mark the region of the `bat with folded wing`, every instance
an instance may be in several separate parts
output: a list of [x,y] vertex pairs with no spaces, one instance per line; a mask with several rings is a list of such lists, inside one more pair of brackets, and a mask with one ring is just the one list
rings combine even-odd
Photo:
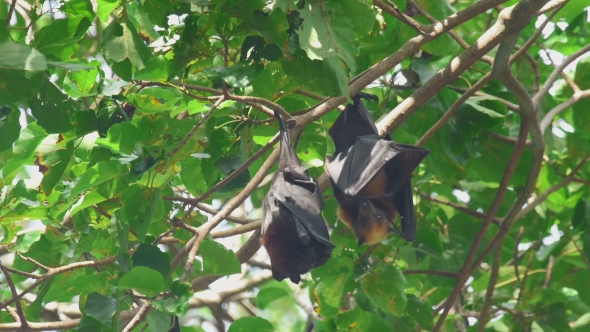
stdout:
[[289,131],[285,126],[278,113],[274,116],[279,120],[280,128],[280,153],[278,170],[274,178],[269,192],[263,202],[262,242],[270,256],[273,278],[279,281],[288,278],[294,283],[299,283],[302,275],[314,268],[324,265],[331,256],[334,246],[330,241],[328,230],[324,219],[321,214],[324,205],[323,196],[315,180],[310,177],[308,171],[301,163],[290,140]]
[[[390,232],[394,232],[407,241],[412,242],[416,236],[416,220],[412,194],[411,173],[428,154],[429,150],[410,145],[393,142],[389,136],[385,138],[379,137],[377,128],[362,100],[363,98],[378,101],[377,96],[361,93],[353,97],[353,104],[349,104],[337,119],[329,131],[335,146],[335,154],[325,159],[325,168],[331,182],[339,207],[337,213],[339,217],[354,233],[358,240],[359,245],[366,244],[370,245],[382,241]],[[400,227],[396,223],[396,215],[400,215]]]

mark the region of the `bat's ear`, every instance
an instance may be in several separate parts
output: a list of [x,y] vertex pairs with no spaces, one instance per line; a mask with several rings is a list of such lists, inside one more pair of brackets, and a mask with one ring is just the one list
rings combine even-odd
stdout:
[[301,280],[301,276],[297,274],[292,274],[290,277],[291,282],[295,284],[299,284]]
[[287,276],[281,272],[280,272],[273,267],[272,268],[272,275],[275,280],[280,282],[280,281],[284,280]]

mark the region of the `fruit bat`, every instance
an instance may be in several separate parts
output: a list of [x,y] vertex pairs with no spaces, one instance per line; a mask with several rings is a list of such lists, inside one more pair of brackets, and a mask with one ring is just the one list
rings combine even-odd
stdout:
[[302,275],[314,268],[324,265],[331,256],[334,246],[330,241],[327,226],[321,214],[324,203],[322,194],[315,179],[311,179],[307,170],[302,165],[291,142],[289,132],[279,115],[276,111],[274,116],[279,120],[280,130],[280,152],[278,168],[270,188],[269,192],[263,202],[262,237],[262,242],[270,256],[273,278],[278,281],[288,278],[294,283],[299,283]]
[[[337,213],[339,218],[353,231],[358,240],[359,245],[366,244],[370,245],[381,241],[392,231],[407,241],[414,241],[416,234],[416,222],[412,194],[411,173],[428,154],[429,150],[405,144],[393,142],[390,137],[380,138],[375,124],[363,103],[362,98],[378,101],[378,96],[360,93],[353,97],[353,104],[349,104],[339,116],[329,131],[335,146],[335,154],[325,159],[325,168],[330,180],[339,205]],[[399,212],[401,221],[401,229],[394,223]]]

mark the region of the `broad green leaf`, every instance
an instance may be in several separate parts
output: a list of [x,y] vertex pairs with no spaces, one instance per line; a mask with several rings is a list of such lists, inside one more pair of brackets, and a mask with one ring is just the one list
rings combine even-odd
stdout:
[[31,71],[43,71],[47,69],[47,62],[44,55],[34,48],[19,43],[8,41],[0,42],[0,69],[22,70]]
[[200,245],[199,254],[203,259],[203,270],[199,273],[206,275],[229,275],[241,272],[241,264],[233,251],[226,248],[221,244],[215,241],[209,240],[205,240]]
[[[70,96],[75,98],[91,96],[98,94],[98,87],[99,85],[96,81],[98,74],[98,68],[93,68],[95,69],[73,72],[67,74],[64,80],[64,91]],[[96,63],[97,65],[100,63]]]
[[196,197],[205,192],[208,188],[206,184],[204,183],[202,174],[201,173],[201,160],[197,158],[189,157],[181,162],[180,178],[188,191]]
[[169,60],[162,55],[151,58],[147,63],[145,68],[138,70],[134,75],[135,80],[145,80],[152,81],[167,82],[170,74],[171,65]]
[[143,89],[140,93],[136,94],[132,94],[128,96],[128,100],[133,104],[138,107],[139,110],[146,113],[159,113],[171,110],[174,108],[174,104],[178,99],[178,97],[168,91],[159,89]]
[[65,45],[83,37],[91,25],[91,21],[86,17],[79,15],[71,15],[61,19],[55,20],[49,25],[42,28],[35,33],[35,45],[39,51],[45,54],[58,54],[62,52]]
[[28,105],[31,97],[38,92],[39,87],[44,83],[44,72],[36,72],[32,75],[31,72],[14,70],[0,69],[0,97],[1,105],[4,106],[19,102],[23,102]]
[[157,310],[151,310],[147,317],[147,322],[149,326],[150,331],[167,331],[170,327],[172,319],[170,315],[164,313]]
[[229,332],[269,332],[276,331],[274,327],[270,322],[263,318],[259,317],[242,317],[233,322],[228,331]]
[[126,222],[134,229],[140,242],[144,242],[149,227],[152,222],[161,222],[164,212],[164,204],[161,195],[161,190],[157,189],[147,188],[135,185],[130,187],[124,191],[121,197],[121,202],[123,206],[121,211],[121,215]]
[[138,246],[135,252],[132,256],[133,260],[133,266],[144,266],[150,268],[159,272],[165,280],[167,278],[171,268],[170,265],[170,258],[168,254],[164,253],[156,246],[149,244],[142,244]]
[[100,138],[95,141],[97,145],[107,148],[116,153],[132,154],[136,149],[136,147],[142,139],[141,133],[137,127],[128,122],[127,122],[113,124],[108,131],[106,138]]
[[404,290],[407,283],[405,278],[400,270],[388,264],[374,269],[361,279],[360,286],[373,304],[377,307],[395,316],[400,316],[404,313],[408,301]]
[[236,87],[243,87],[250,86],[254,80],[263,70],[263,66],[258,64],[252,65],[248,65],[241,63],[239,63],[232,66],[226,67],[222,67],[210,68],[205,71],[207,72],[211,72],[216,74],[220,77],[230,85]]
[[46,169],[43,173],[43,179],[40,186],[42,192],[46,195],[50,195],[55,186],[59,183],[72,165],[72,159],[74,155],[75,149],[74,141],[70,141],[66,147],[60,148],[43,155],[39,155],[37,160],[38,164],[42,166]]
[[244,1],[234,2],[235,7],[225,8],[223,10],[232,11],[241,18],[244,24],[249,28],[258,32],[259,34],[268,39],[282,48],[288,37],[286,32],[289,28],[289,24],[285,15],[281,10],[274,10],[269,14],[264,12],[265,3],[260,0],[252,0],[250,1]]
[[287,75],[301,86],[312,91],[318,91],[327,96],[336,96],[341,95],[342,77],[345,85],[348,80],[347,75],[341,68],[331,66],[333,64],[326,61],[312,60],[308,58],[304,52],[299,51],[292,56],[294,61],[281,61],[282,67]]
[[80,15],[84,17],[90,21],[93,21],[96,15],[93,9],[92,2],[89,0],[70,0],[62,5],[61,9],[65,13],[69,15]]
[[33,115],[39,124],[49,133],[63,133],[74,128],[70,118],[74,113],[83,111],[82,106],[76,102],[70,99],[49,81],[45,81],[40,90],[37,98],[33,98],[30,105]]
[[413,295],[407,295],[408,303],[406,310],[409,316],[413,318],[422,328],[429,331],[433,329],[433,317],[432,319],[433,312],[432,307],[428,303],[424,302],[415,296]]
[[98,8],[97,12],[99,19],[103,22],[107,22],[108,19],[110,15],[113,11],[119,4],[119,0],[97,0]]
[[121,62],[127,59],[131,62],[136,69],[142,69],[149,60],[151,53],[129,20],[124,20],[120,22],[113,20],[110,25],[105,28],[104,33],[104,37],[102,41],[102,48],[106,56],[111,60],[115,62]]
[[120,279],[118,285],[119,289],[134,289],[149,296],[152,296],[162,291],[164,287],[164,279],[160,273],[152,269],[141,266],[133,268]]
[[14,142],[18,139],[19,135],[21,129],[19,120],[20,116],[20,112],[11,109],[6,107],[0,107],[0,152],[5,151],[12,148]]
[[256,298],[256,302],[258,307],[263,310],[269,308],[272,302],[278,299],[292,294],[292,292],[281,287],[267,287],[262,289],[257,293]]
[[77,201],[75,205],[74,204],[70,213],[71,216],[75,215],[78,212],[82,210],[104,201],[107,199],[101,195],[98,191],[94,190],[84,195]]
[[12,158],[2,167],[2,174],[3,180],[7,182],[12,181],[18,172],[24,164],[32,164],[36,148],[47,136],[47,134],[44,129],[40,127],[37,123],[31,123],[21,132],[19,137],[14,144]]
[[17,239],[16,243],[12,246],[8,247],[7,249],[12,252],[27,252],[32,245],[41,238],[41,231],[31,231],[27,232],[23,232]]
[[86,301],[86,315],[94,318],[106,326],[110,326],[115,313],[117,310],[117,300],[109,296],[104,296],[96,292],[89,295]]
[[325,3],[321,5],[318,3],[308,2],[300,12],[303,23],[300,30],[297,30],[301,48],[306,52],[308,57],[313,60],[322,60],[332,58],[337,58],[344,62],[350,73],[357,69],[354,57],[357,53],[356,47],[353,45],[356,35],[354,29],[354,25],[349,16],[345,15],[341,8],[334,3]]
[[128,168],[126,165],[122,165],[119,161],[102,161],[97,163],[93,166],[88,168],[82,177],[76,181],[74,186],[70,193],[70,197],[76,196],[85,191],[94,188],[100,184],[103,183],[128,172]]
[[190,284],[181,282],[177,280],[172,282],[170,289],[172,297],[167,297],[160,300],[156,300],[152,302],[154,308],[172,315],[184,316],[189,308],[189,301],[192,295],[192,290]]
[[[161,37],[159,33],[155,29],[154,25],[148,18],[148,17],[141,6],[127,4],[126,3],[125,8],[130,24],[131,22],[142,39],[152,42]],[[150,0],[145,2],[151,2]]]
[[369,34],[373,29],[375,22],[375,11],[374,13],[372,2],[368,0],[351,0],[347,1],[341,1],[342,8],[348,18],[350,18],[359,37],[359,38]]

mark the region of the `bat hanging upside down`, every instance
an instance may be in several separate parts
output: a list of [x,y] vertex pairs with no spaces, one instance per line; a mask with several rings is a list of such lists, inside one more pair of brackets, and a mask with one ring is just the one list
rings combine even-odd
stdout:
[[[429,150],[405,144],[393,142],[390,137],[380,138],[375,124],[363,103],[362,98],[378,101],[378,96],[360,93],[353,97],[353,104],[348,104],[329,131],[335,145],[335,154],[325,159],[325,169],[329,176],[339,206],[337,212],[338,216],[354,233],[358,240],[359,245],[366,244],[370,245],[382,241],[392,231],[411,243],[416,238],[416,222],[412,194],[411,173],[428,154]],[[395,222],[398,211],[401,219],[401,231]]]
[[308,171],[302,165],[290,140],[289,131],[276,111],[274,116],[279,120],[280,130],[280,154],[278,167],[269,192],[263,202],[262,242],[270,256],[273,278],[280,282],[287,277],[294,283],[299,283],[302,275],[314,268],[324,265],[331,256],[334,246],[330,241],[326,224],[321,214],[324,203],[322,194],[315,180],[310,178]]

